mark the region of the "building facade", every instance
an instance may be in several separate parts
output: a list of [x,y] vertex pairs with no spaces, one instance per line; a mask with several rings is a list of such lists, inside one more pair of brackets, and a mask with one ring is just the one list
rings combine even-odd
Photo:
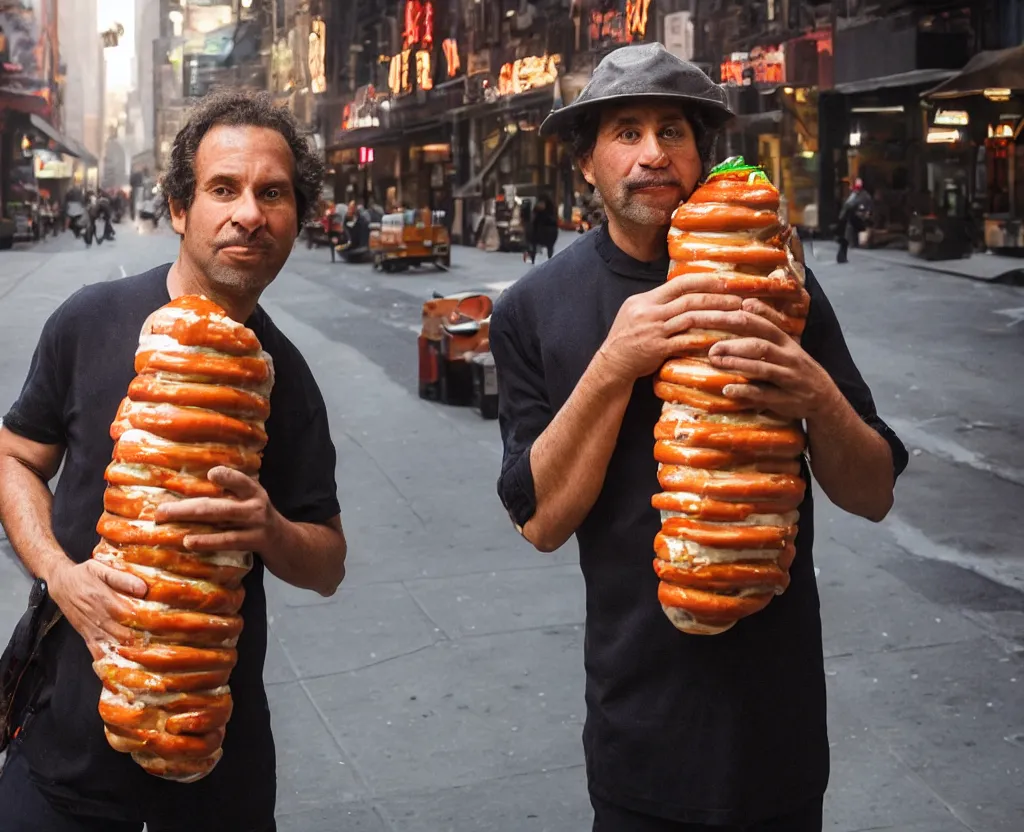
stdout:
[[377,3],[359,1],[328,9],[329,90],[321,104],[321,123],[333,178],[335,200],[376,204],[386,210],[401,206],[445,209],[455,241],[472,242],[481,218],[519,200],[547,195],[559,206],[560,219],[567,223],[588,189],[559,142],[538,137],[539,124],[552,109],[572,102],[602,56],[617,46],[653,39],[668,5],[651,0],[481,0],[387,0]]
[[103,45],[99,35],[97,0],[79,0],[72,4],[66,1],[58,3],[60,53],[64,82],[63,131],[88,153],[75,164],[75,179],[82,185],[92,188],[98,187],[100,173],[98,160],[103,158],[105,134],[105,63],[103,57]]

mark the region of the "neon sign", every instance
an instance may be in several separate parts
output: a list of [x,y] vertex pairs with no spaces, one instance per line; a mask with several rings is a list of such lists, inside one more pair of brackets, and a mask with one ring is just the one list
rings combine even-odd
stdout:
[[433,3],[429,0],[406,0],[404,20],[403,41],[403,49],[408,50],[418,45],[427,50],[431,49],[433,41]]
[[498,91],[499,95],[512,95],[552,84],[556,81],[558,71],[557,66],[560,61],[560,55],[536,56],[519,59],[513,62],[504,64],[499,72]]

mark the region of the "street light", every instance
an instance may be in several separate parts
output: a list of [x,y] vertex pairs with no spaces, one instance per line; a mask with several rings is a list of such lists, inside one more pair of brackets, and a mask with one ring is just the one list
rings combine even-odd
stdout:
[[242,8],[247,9],[251,8],[252,4],[252,0],[241,0],[241,4]]

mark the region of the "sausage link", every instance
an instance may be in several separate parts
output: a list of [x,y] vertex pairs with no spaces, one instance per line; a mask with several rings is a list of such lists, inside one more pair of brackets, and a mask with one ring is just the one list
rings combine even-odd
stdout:
[[167,403],[185,407],[195,407],[208,409],[240,418],[264,421],[269,417],[269,401],[266,397],[232,386],[166,381],[151,375],[141,375],[134,378],[128,387],[128,397],[135,402]]

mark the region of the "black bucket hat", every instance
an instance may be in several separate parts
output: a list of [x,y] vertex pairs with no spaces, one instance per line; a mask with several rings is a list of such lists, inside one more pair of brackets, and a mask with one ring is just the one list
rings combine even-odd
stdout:
[[725,92],[694,64],[682,60],[666,50],[660,42],[622,47],[606,55],[596,67],[590,80],[572,104],[551,112],[540,125],[541,136],[559,134],[564,138],[568,129],[583,111],[595,105],[640,98],[671,100],[700,109],[709,129],[719,129],[734,115],[728,106]]

